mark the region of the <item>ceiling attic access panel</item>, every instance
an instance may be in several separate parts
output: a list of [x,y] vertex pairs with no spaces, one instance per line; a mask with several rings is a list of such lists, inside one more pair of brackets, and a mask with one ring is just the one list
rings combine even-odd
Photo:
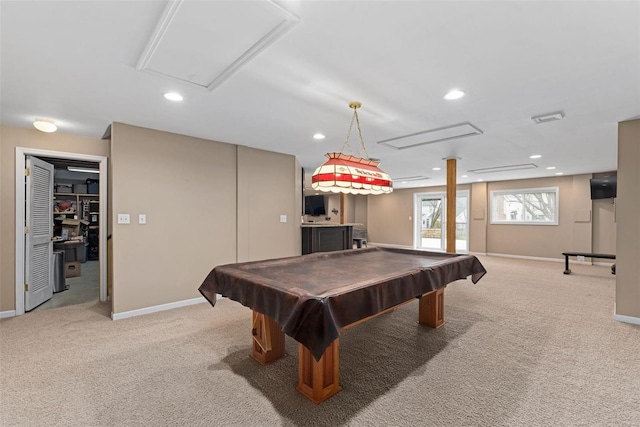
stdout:
[[247,62],[281,37],[299,21],[297,17],[271,1],[252,1],[222,2],[188,1],[178,0],[169,2],[137,64],[136,69],[160,75],[183,82],[212,90],[230,77]]

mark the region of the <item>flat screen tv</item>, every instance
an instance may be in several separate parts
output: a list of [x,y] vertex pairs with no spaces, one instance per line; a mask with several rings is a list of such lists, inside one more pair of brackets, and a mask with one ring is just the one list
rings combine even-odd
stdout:
[[325,204],[325,199],[323,195],[314,195],[312,196],[305,196],[305,211],[304,211],[306,215],[317,216],[322,216],[326,215]]
[[615,198],[617,194],[617,176],[605,176],[607,177],[593,178],[590,180],[591,188],[591,200],[600,199]]

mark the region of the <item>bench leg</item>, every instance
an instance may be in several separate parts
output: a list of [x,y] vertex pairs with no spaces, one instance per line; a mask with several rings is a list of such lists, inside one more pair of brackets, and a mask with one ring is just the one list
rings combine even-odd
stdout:
[[564,274],[570,274],[571,272],[571,270],[569,268],[569,257],[567,254],[565,257],[565,269]]

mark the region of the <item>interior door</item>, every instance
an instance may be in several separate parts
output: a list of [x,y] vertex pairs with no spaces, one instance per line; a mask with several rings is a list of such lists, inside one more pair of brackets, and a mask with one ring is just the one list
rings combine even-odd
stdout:
[[31,156],[26,156],[26,204],[25,209],[26,215],[25,222],[26,226],[25,235],[25,311],[29,311],[51,298],[53,294],[53,265],[52,261],[53,211],[53,185],[54,169],[53,165]]

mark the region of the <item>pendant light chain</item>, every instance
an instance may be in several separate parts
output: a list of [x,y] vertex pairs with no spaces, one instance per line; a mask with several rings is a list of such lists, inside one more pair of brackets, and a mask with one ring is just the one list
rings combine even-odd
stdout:
[[357,107],[355,107],[354,110],[354,115],[357,125],[358,132],[361,143],[361,146],[366,157],[366,159],[370,159],[362,136],[361,129],[357,112]]
[[368,153],[363,139],[360,125],[359,121],[359,117],[357,113],[357,109],[362,105],[357,102],[350,103],[350,107],[354,109],[354,114],[351,121],[348,131],[345,143],[343,145],[340,152],[344,152],[345,147],[348,147],[351,154],[355,154],[349,142],[349,140],[352,130],[354,122],[355,121],[357,125],[358,134],[361,142],[361,146],[364,153],[366,157],[364,158],[369,159]]

